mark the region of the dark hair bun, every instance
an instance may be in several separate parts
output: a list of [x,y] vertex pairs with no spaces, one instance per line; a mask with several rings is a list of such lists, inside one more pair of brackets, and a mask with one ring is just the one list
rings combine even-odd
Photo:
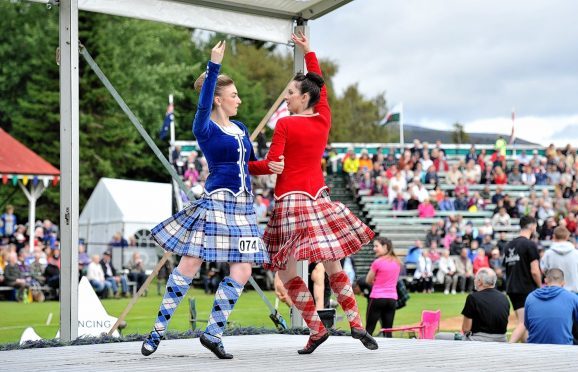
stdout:
[[324,79],[318,74],[313,72],[309,72],[304,76],[320,88],[322,88],[324,84]]

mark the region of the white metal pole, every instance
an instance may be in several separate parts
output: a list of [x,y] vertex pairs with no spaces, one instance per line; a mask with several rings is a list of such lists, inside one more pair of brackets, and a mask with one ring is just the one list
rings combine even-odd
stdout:
[[79,58],[78,35],[78,0],[61,0],[59,11],[60,76],[60,158],[61,179],[60,186],[60,229],[61,259],[60,298],[60,334],[61,340],[67,342],[78,338],[78,232],[79,156]]
[[[304,55],[302,50],[298,47],[294,47],[294,73],[300,72],[305,73],[305,68]],[[297,273],[303,280],[307,285],[308,281],[308,261],[299,261],[297,267]],[[305,325],[302,317],[297,309],[293,308],[291,312],[291,327],[304,327]],[[309,28],[305,20],[301,24],[297,25],[293,31],[297,34],[302,31],[309,39]]]

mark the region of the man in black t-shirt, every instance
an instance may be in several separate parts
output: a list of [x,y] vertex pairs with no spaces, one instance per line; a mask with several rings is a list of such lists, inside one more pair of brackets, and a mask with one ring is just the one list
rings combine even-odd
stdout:
[[505,249],[504,266],[506,270],[506,291],[517,317],[517,325],[512,334],[509,342],[514,343],[520,341],[525,342],[527,335],[526,329],[524,325],[524,309],[526,298],[529,293],[541,286],[541,274],[539,264],[539,255],[537,246],[534,242],[530,240],[532,236],[536,231],[537,225],[535,218],[528,216],[523,216],[520,220],[520,236],[516,238],[506,245]]
[[477,273],[475,279],[475,287],[477,291],[468,295],[462,312],[463,318],[462,330],[466,340],[474,341],[507,342],[506,335],[510,305],[506,296],[499,291],[495,289],[497,278],[496,274],[492,269],[486,268],[482,268]]

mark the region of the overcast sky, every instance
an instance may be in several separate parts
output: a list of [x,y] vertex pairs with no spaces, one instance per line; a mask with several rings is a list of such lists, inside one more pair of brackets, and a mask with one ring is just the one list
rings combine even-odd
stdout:
[[356,0],[320,19],[311,22],[311,44],[321,57],[335,60],[340,68],[335,80],[338,91],[356,82],[367,97],[385,91],[389,106],[403,101],[405,122],[433,128],[447,128],[457,121],[463,123],[467,132],[499,132],[510,135],[511,127],[511,109],[516,107],[516,136],[544,144],[552,142],[562,145],[570,141],[578,147],[578,1],[569,0]]

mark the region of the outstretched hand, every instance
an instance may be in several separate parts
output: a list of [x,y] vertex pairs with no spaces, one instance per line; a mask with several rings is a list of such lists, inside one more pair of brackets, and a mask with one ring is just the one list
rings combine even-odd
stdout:
[[293,33],[291,37],[292,41],[303,50],[304,53],[308,53],[311,51],[308,38],[306,36],[301,30],[298,35],[297,35]]
[[211,62],[218,64],[221,64],[222,61],[224,56],[226,45],[226,41],[220,41],[212,48],[211,55]]
[[268,164],[269,169],[272,173],[276,174],[280,174],[283,172],[284,168],[284,157],[282,154],[279,158],[280,161],[278,162],[270,161]]

